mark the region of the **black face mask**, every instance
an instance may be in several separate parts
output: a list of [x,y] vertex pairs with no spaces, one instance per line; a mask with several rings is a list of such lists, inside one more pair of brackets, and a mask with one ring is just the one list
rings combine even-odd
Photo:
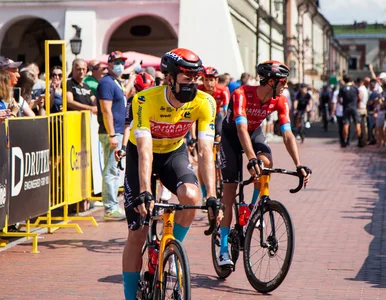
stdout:
[[179,83],[179,92],[176,92],[174,88],[172,91],[175,97],[179,102],[184,103],[192,101],[196,96],[197,92],[198,84],[194,83],[189,84],[185,84]]

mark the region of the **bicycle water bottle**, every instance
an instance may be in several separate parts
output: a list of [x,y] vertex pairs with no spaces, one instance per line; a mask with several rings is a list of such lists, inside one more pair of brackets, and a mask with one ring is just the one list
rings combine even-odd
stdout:
[[250,212],[248,206],[245,202],[243,202],[239,204],[239,223],[241,226],[245,226],[247,224],[247,220],[246,218],[247,214],[249,219]]
[[158,241],[154,241],[153,243],[148,246],[148,266],[149,272],[150,274],[154,274],[155,272],[158,260],[159,249],[159,245]]

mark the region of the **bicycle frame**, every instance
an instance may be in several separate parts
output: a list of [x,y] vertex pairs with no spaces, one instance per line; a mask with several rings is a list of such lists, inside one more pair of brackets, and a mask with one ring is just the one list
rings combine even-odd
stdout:
[[[167,243],[171,240],[175,240],[175,238],[173,234],[174,214],[172,210],[167,208],[162,217],[164,229],[160,243],[160,246],[158,258],[159,259],[158,264],[159,266],[163,266],[164,260],[164,254]],[[163,282],[163,273],[161,272],[162,268],[157,268],[157,276],[158,280],[155,284],[162,284]]]

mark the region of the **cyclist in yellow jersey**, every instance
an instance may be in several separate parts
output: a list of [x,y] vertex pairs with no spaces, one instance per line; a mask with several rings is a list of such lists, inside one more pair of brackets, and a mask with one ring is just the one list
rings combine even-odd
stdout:
[[[128,237],[123,254],[123,276],[125,299],[134,300],[136,296],[136,292],[141,268],[141,250],[148,232],[148,227],[141,227],[139,215],[146,216],[146,204],[150,203],[151,210],[155,199],[151,193],[151,177],[153,172],[157,174],[163,185],[179,198],[180,203],[188,205],[198,205],[200,199],[197,178],[189,162],[184,137],[194,122],[198,120],[198,136],[199,164],[208,193],[207,206],[210,211],[213,206],[218,205],[215,190],[214,165],[212,150],[214,139],[216,104],[212,96],[197,90],[197,80],[203,69],[200,58],[190,50],[179,48],[166,52],[161,61],[161,71],[166,75],[165,80],[167,86],[154,87],[136,94],[132,100],[133,118],[133,123],[127,148],[125,183],[125,209],[129,230]],[[176,213],[173,231],[175,238],[182,242],[195,216],[195,210],[183,210]]]

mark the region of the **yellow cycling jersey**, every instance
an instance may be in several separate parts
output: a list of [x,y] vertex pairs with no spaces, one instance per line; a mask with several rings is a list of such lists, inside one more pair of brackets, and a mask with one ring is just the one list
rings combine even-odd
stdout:
[[206,93],[198,90],[196,96],[192,101],[185,103],[182,107],[178,108],[173,107],[169,102],[166,95],[167,86],[159,86],[142,91],[135,95],[132,102],[133,121],[129,141],[137,146],[136,139],[140,137],[152,137],[153,153],[167,153],[175,150],[181,146],[184,138],[194,122],[198,120],[198,139],[209,139],[214,140],[214,136],[216,107],[216,103],[213,97]]

